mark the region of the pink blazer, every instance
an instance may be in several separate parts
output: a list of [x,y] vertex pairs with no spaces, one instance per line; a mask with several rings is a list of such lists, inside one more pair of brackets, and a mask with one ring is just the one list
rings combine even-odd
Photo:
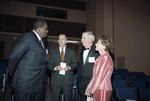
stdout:
[[100,90],[111,91],[112,89],[111,81],[111,77],[113,70],[113,63],[112,59],[109,54],[109,52],[107,52],[103,54],[98,57],[95,62],[93,70],[93,76],[89,84],[88,85],[89,89],[90,87],[90,92],[93,94],[96,90]]

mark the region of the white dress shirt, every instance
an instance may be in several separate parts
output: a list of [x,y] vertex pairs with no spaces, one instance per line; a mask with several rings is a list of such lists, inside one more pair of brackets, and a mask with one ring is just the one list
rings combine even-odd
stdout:
[[86,60],[86,59],[90,50],[92,45],[91,45],[88,47],[89,49],[84,50],[83,55],[83,59],[84,65]]

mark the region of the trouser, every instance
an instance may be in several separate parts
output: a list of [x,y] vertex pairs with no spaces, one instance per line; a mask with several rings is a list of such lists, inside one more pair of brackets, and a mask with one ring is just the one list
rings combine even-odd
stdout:
[[73,88],[73,84],[67,85],[64,83],[60,85],[51,84],[52,88],[52,101],[59,101],[61,92],[64,94],[65,101],[71,101],[72,97]]
[[86,82],[85,84],[84,80],[80,80],[82,81],[78,82],[78,88],[81,101],[86,101],[85,91],[87,87]]
[[14,101],[44,101],[45,99],[45,90],[40,90],[37,92],[27,92],[14,89]]

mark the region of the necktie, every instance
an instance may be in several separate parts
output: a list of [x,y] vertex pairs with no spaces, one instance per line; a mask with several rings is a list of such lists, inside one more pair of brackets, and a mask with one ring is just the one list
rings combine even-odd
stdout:
[[43,43],[41,38],[40,42],[44,50],[44,48]]
[[61,56],[62,62],[64,62],[64,52],[62,47]]

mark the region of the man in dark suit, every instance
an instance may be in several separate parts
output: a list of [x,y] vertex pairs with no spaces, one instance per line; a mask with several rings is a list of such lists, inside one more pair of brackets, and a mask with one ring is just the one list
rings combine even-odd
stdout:
[[46,65],[47,59],[46,52],[44,44],[44,42],[41,43],[40,40],[43,40],[40,38],[43,38],[47,36],[48,31],[47,27],[48,28],[46,21],[41,19],[37,19],[34,24],[33,26],[33,30],[31,32],[25,33],[18,37],[14,48],[10,56],[9,61],[9,75],[13,77],[11,84],[11,87],[14,88],[14,101],[44,101],[45,94],[46,80]]
[[[74,81],[73,83],[73,71],[77,66],[76,57],[75,59],[75,54],[74,50],[70,49],[66,47],[67,41],[66,35],[64,34],[60,34],[59,37],[58,41],[59,45],[59,47],[55,49],[51,50],[49,57],[48,66],[47,64],[48,69],[52,71],[51,79],[52,95],[52,101],[59,101],[61,91],[62,91],[64,95],[65,101],[71,101],[73,85]],[[63,56],[61,57],[62,53],[64,56],[63,58]]]
[[89,83],[92,77],[93,73],[93,69],[94,63],[96,59],[99,55],[100,54],[96,51],[95,50],[95,45],[94,47],[93,43],[95,39],[95,38],[92,32],[91,31],[87,31],[82,33],[82,38],[81,40],[84,47],[85,48],[80,51],[79,60],[79,68],[77,78],[77,82],[80,96],[81,100],[82,101],[86,101],[85,91],[87,86]]

